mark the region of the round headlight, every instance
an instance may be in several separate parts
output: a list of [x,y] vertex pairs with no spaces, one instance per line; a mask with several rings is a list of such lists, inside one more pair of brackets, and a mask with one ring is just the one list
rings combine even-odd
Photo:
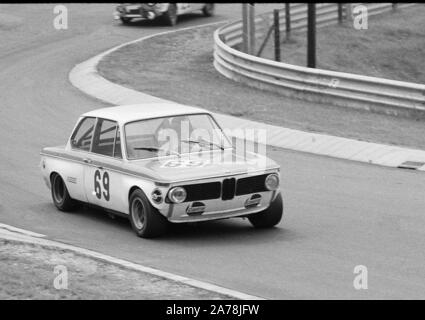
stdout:
[[274,173],[268,175],[265,180],[265,186],[268,190],[272,191],[277,189],[279,186],[279,178],[278,174]]
[[187,194],[185,189],[181,187],[175,187],[171,189],[168,194],[168,198],[169,198],[171,202],[175,203],[179,203],[183,202],[186,198]]

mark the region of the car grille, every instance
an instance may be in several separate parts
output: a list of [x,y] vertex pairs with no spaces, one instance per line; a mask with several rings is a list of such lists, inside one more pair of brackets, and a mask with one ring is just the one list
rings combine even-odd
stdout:
[[222,185],[222,200],[228,200],[233,199],[235,195],[235,191],[236,179],[234,178],[230,178],[228,179],[224,179]]
[[127,8],[127,13],[130,14],[141,14],[141,10],[139,9],[132,9],[128,10]]
[[220,182],[214,182],[197,184],[183,185],[187,193],[187,196],[185,202],[199,201],[204,200],[216,199],[220,198],[223,200],[230,200],[237,196],[267,191],[265,184],[265,180],[268,174],[263,174],[265,175],[254,176],[243,178],[237,180],[234,178],[227,178]]
[[216,199],[220,197],[221,191],[221,183],[219,182],[212,182],[210,183],[206,183],[189,185],[183,186],[187,192],[187,196],[185,202],[195,201],[202,200]]
[[239,179],[237,182],[236,195],[241,195],[267,191],[266,187],[265,186],[265,180],[268,175],[269,174],[264,174],[266,175],[253,176]]

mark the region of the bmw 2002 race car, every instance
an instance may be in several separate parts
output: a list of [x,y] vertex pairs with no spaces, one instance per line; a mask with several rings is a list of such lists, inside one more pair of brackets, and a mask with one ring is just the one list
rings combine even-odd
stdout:
[[114,15],[114,19],[120,19],[125,24],[129,23],[133,19],[137,19],[139,18],[152,20],[156,18],[161,17],[167,25],[174,26],[177,22],[177,17],[180,15],[190,13],[196,11],[202,11],[204,15],[208,17],[214,15],[214,3],[124,3],[117,6]]
[[65,146],[42,148],[40,168],[44,179],[50,189],[54,205],[61,211],[69,211],[83,203],[103,208],[109,213],[128,217],[136,234],[141,237],[155,237],[164,233],[169,223],[195,222],[235,217],[247,217],[254,227],[263,228],[273,227],[280,222],[283,212],[282,196],[279,189],[280,167],[272,160],[256,152],[240,153],[210,112],[203,109],[171,103],[151,103],[147,104],[112,107],[95,110],[81,115]]

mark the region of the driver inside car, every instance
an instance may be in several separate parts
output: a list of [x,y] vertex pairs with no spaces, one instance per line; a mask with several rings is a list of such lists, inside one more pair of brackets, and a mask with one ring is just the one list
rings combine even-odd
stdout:
[[174,117],[170,120],[166,119],[161,124],[157,131],[157,135],[158,147],[166,153],[186,153],[201,150],[200,146],[195,144],[193,145],[186,141],[190,141],[190,137],[193,130],[193,128],[188,117],[184,116],[180,116],[178,117]]

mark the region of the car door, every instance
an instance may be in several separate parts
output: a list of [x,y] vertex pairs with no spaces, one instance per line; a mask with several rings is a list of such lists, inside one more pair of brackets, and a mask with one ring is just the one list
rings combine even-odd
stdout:
[[86,160],[84,173],[85,185],[85,190],[88,202],[92,204],[116,211],[122,211],[125,191],[121,188],[122,184],[122,175],[119,170],[122,164],[122,160],[120,140],[119,128],[117,123],[106,119],[98,118],[95,127],[90,156]]

